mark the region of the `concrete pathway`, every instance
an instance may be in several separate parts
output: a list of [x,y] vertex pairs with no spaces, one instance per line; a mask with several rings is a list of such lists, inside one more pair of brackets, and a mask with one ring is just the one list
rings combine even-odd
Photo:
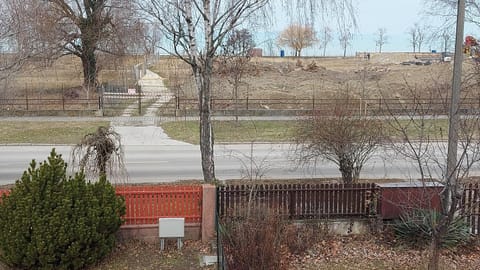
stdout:
[[138,109],[138,104],[134,103],[126,108],[121,117],[111,119],[111,125],[121,136],[124,145],[187,145],[189,144],[171,139],[166,135],[161,127],[158,127],[158,121],[157,112],[160,107],[171,100],[173,96],[169,90],[165,86],[163,82],[163,78],[149,70],[146,70],[146,74],[137,82],[141,86],[144,97],[142,101],[145,103],[153,103],[144,109],[146,113],[141,117],[131,116],[137,113]]
[[[143,96],[142,101],[144,104],[153,103],[146,108],[142,108],[144,111],[145,125],[153,125],[157,124],[150,120],[157,116],[158,109],[173,98],[173,94],[166,88],[163,82],[163,78],[157,74],[147,69],[145,75],[137,82],[141,87]],[[133,103],[127,107],[124,111],[121,116],[124,117],[129,117],[137,114],[138,110],[138,103]],[[114,123],[118,125],[124,124],[121,122]],[[127,121],[126,125],[130,125]]]

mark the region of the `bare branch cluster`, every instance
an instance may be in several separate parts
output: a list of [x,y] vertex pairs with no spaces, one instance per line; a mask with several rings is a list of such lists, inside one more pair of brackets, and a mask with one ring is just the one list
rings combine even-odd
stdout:
[[72,160],[74,167],[78,166],[80,170],[84,171],[88,178],[97,178],[101,176],[107,176],[107,174],[112,177],[119,176],[124,176],[125,170],[124,159],[123,161],[124,154],[120,135],[111,128],[103,127],[99,127],[96,132],[85,135],[79,143],[75,145],[72,151]]
[[324,116],[318,113],[314,113],[310,118],[302,122],[295,136],[296,140],[295,156],[300,164],[307,165],[319,159],[323,159],[328,160],[338,165],[343,178],[344,183],[348,184],[356,182],[359,178],[361,169],[365,163],[371,156],[383,140],[383,125],[381,121],[373,118],[362,116],[357,116],[351,111],[345,108],[345,106],[339,102],[332,109],[334,117]]
[[[458,1],[456,0],[424,0],[426,4],[427,15],[430,15],[443,18],[445,22],[443,23],[446,25],[451,25],[455,23],[456,17],[456,12]],[[466,14],[465,21],[476,25],[480,25],[480,0],[467,0],[465,2]]]
[[170,1],[164,0],[153,0],[151,1],[137,1],[137,8],[158,24],[165,39],[171,41],[171,47],[162,46],[161,49],[177,56],[191,66],[194,77],[199,100],[200,122],[200,146],[202,158],[202,167],[205,182],[215,180],[213,145],[214,144],[213,129],[211,123],[211,81],[214,59],[227,36],[235,29],[242,25],[249,18],[267,4],[269,0],[174,0]]
[[425,26],[415,23],[412,27],[408,29],[409,39],[412,46],[413,52],[421,52],[422,45],[423,45],[427,37]]
[[318,40],[316,36],[316,33],[311,26],[305,25],[295,24],[291,24],[284,30],[280,34],[278,40],[278,44],[281,46],[287,46],[293,49],[295,52],[294,57],[301,57],[301,51],[305,48],[310,47],[315,44]]
[[[459,111],[455,112],[461,115],[458,121],[458,143],[457,160],[454,166],[454,177],[447,172],[447,145],[446,140],[449,135],[447,129],[448,121],[437,112],[447,110],[450,105],[450,95],[451,83],[436,82],[434,87],[419,91],[409,86],[409,91],[417,102],[414,107],[410,107],[408,115],[400,117],[391,110],[389,125],[393,133],[401,136],[401,142],[394,139],[391,144],[396,153],[414,162],[416,165],[423,183],[432,183],[443,188],[441,198],[442,206],[438,214],[439,218],[432,226],[429,269],[438,269],[438,263],[439,251],[450,227],[463,213],[461,202],[463,187],[468,178],[473,167],[480,162],[480,119],[477,110],[466,109],[461,105],[465,97],[479,92],[478,87],[470,74],[466,74],[462,86],[463,97],[460,98]],[[415,96],[424,98],[421,102]]]
[[11,50],[18,54],[39,57],[50,60],[63,55],[73,54],[82,60],[84,76],[84,85],[89,86],[95,86],[98,69],[96,61],[97,53],[101,52],[105,53],[122,54],[129,49],[132,49],[134,43],[142,32],[141,20],[135,20],[134,10],[130,1],[112,0],[97,0],[91,1],[69,0],[51,0],[47,1],[37,0],[4,0],[8,9],[6,15],[10,18],[9,25],[14,32],[11,36],[14,43]]
[[378,47],[379,51],[380,54],[382,51],[383,46],[387,43],[388,43],[388,39],[387,32],[386,28],[379,28],[376,33],[377,38],[376,38],[375,42],[377,47]]

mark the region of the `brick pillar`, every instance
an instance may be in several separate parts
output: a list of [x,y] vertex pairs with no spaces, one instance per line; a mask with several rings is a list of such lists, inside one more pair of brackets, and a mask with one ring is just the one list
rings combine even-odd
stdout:
[[215,227],[216,195],[216,188],[214,185],[206,184],[201,186],[203,190],[202,207],[202,211],[201,232],[202,242],[207,242],[213,239],[215,235]]

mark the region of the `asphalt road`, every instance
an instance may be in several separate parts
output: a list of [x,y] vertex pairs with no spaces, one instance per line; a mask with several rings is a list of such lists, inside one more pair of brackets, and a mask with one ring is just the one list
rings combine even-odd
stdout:
[[[290,145],[286,144],[254,144],[253,149],[253,159],[250,158],[252,151],[251,144],[233,144],[231,145],[217,145],[215,149],[216,157],[216,173],[218,178],[222,180],[229,179],[237,179],[242,177],[246,168],[256,168],[253,172],[262,171],[264,178],[288,179],[297,178],[339,177],[340,175],[336,165],[331,162],[322,161],[317,163],[315,167],[299,167],[291,160]],[[126,145],[125,150],[125,161],[128,174],[128,182],[134,183],[151,182],[168,182],[182,180],[202,179],[199,146],[193,145]],[[0,146],[0,185],[15,182],[27,168],[31,160],[43,161],[47,158],[52,147],[56,148],[58,153],[62,154],[69,163],[71,146],[43,146],[33,145],[31,146]],[[415,179],[419,177],[415,164],[401,156],[396,155],[390,150],[380,149],[367,163],[362,171],[362,178],[369,178],[373,179],[390,178]],[[478,168],[473,168],[471,174],[480,175]]]

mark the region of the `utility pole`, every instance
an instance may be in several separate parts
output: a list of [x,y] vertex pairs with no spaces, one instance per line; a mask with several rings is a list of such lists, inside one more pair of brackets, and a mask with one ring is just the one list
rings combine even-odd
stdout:
[[455,210],[451,206],[454,199],[452,196],[456,196],[458,192],[457,166],[458,130],[460,117],[459,112],[459,105],[461,85],[462,75],[463,51],[464,20],[465,18],[465,0],[458,0],[457,17],[455,50],[454,61],[453,76],[451,100],[449,116],[449,129],[447,162],[446,183],[445,189],[443,193],[443,215]]

